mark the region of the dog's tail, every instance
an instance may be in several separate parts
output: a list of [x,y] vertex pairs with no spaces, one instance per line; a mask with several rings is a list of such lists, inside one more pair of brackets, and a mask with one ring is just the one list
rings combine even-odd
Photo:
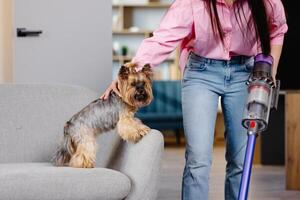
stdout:
[[74,149],[74,145],[72,141],[72,139],[69,133],[68,132],[69,126],[68,121],[66,125],[64,128],[64,139],[61,145],[54,155],[51,161],[56,166],[67,166],[71,158],[71,155],[74,154],[75,150]]

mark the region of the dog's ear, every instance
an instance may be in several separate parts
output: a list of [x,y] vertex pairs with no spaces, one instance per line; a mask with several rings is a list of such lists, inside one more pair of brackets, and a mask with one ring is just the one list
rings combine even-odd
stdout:
[[123,79],[123,80],[128,78],[130,71],[131,70],[127,67],[123,65],[122,65],[119,70],[118,76],[122,79]]
[[153,77],[153,72],[151,68],[150,64],[145,64],[142,69],[141,72],[142,70],[142,74],[143,72],[151,81]]

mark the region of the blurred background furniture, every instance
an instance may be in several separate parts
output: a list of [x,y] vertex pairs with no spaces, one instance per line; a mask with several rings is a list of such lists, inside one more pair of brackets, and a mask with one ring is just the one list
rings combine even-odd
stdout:
[[300,119],[300,104],[299,106],[300,98],[300,91],[294,91],[287,91],[285,97],[285,151],[285,155],[286,183],[286,189],[291,190],[300,190],[300,150],[299,146],[300,142],[300,123],[299,125]]
[[168,80],[170,81],[153,81],[153,86],[152,84],[154,98],[150,105],[141,109],[137,112],[136,116],[140,119],[151,128],[160,130],[161,131],[170,130],[174,131],[176,137],[176,141],[178,145],[180,142],[181,133],[183,129],[182,113],[181,100],[181,81],[174,81]]
[[[143,39],[151,37],[153,32],[158,26],[164,15],[173,2],[173,0],[112,0],[112,18],[113,60],[113,78],[116,77],[119,67],[123,64],[131,60],[136,53],[137,50]],[[166,60],[154,69],[154,80],[181,80],[181,73],[179,69],[179,48],[176,48]],[[125,47],[127,49],[126,54],[121,50]]]
[[67,85],[33,84],[1,84],[0,89],[0,108],[1,112],[0,121],[0,199],[37,199],[41,200],[48,199],[103,199],[129,199],[133,200],[144,199],[155,200],[159,186],[159,174],[164,143],[162,135],[159,131],[153,130],[136,144],[125,142],[113,131],[99,136],[97,141],[99,145],[96,168],[92,169],[81,169],[66,167],[55,167],[49,162],[51,158],[63,137],[63,125],[73,114],[98,97],[96,93],[88,89],[80,87]]

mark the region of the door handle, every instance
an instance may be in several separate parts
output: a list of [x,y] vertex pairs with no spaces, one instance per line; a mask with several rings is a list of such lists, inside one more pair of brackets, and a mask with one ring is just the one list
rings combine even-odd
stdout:
[[21,37],[34,36],[38,36],[43,32],[40,30],[28,30],[25,28],[17,28],[17,37]]

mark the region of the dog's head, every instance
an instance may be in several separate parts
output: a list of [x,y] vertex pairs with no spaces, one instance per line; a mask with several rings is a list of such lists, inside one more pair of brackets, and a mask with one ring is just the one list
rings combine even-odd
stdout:
[[148,105],[152,101],[153,97],[152,90],[152,83],[153,73],[149,64],[146,64],[141,70],[137,72],[134,66],[121,66],[121,67],[118,74],[120,83],[119,87],[120,91],[123,101],[124,101],[131,106],[138,108]]

